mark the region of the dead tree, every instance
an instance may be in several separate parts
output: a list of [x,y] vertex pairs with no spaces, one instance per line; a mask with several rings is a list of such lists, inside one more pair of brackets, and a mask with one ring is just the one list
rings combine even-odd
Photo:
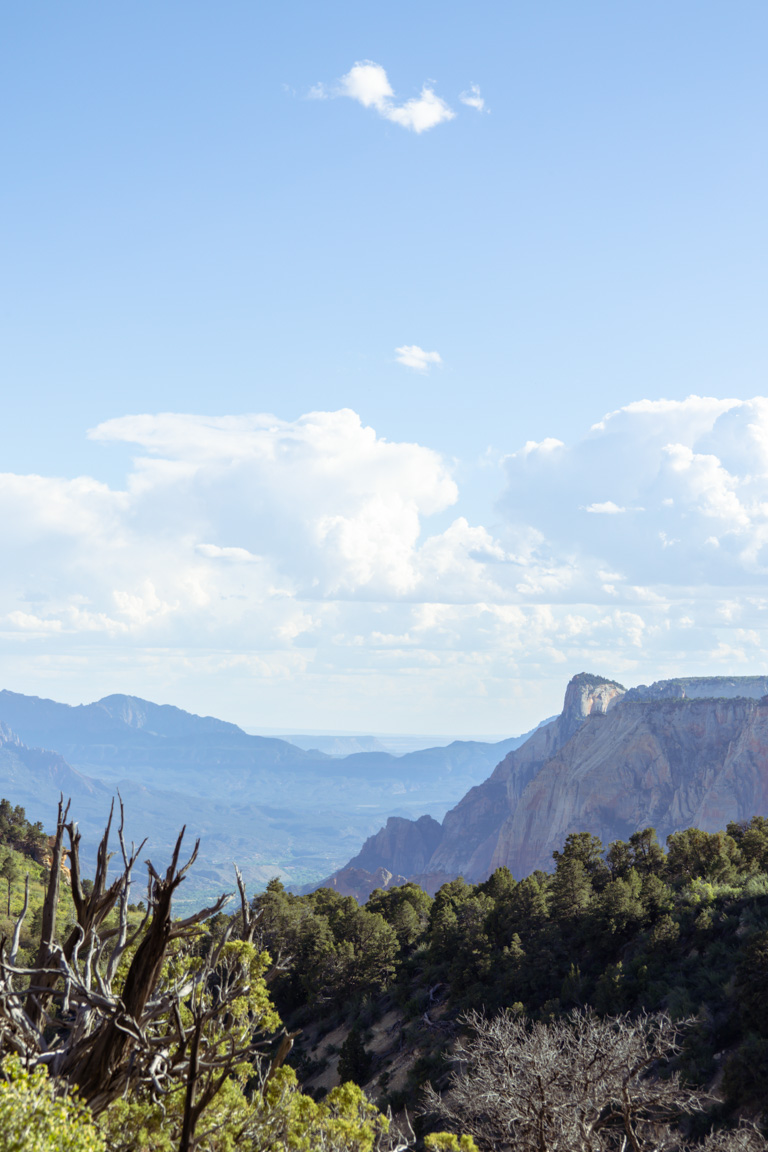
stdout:
[[588,1012],[578,1011],[548,1025],[505,1012],[492,1020],[474,1012],[463,1020],[474,1035],[459,1042],[451,1059],[456,1064],[446,1094],[427,1089],[424,1110],[455,1131],[471,1134],[483,1150],[527,1152],[655,1152],[683,1147],[677,1123],[683,1115],[699,1110],[707,1098],[664,1067],[679,1050],[685,1025],[675,1023],[665,1014],[601,1019]]
[[685,1152],[766,1152],[768,1148],[768,1143],[757,1127],[745,1121],[736,1130],[723,1130],[710,1134],[701,1146],[697,1148],[692,1147]]
[[[133,868],[143,845],[126,850],[122,800],[118,833],[123,868],[112,883],[108,883],[110,816],[99,847],[93,889],[86,894],[80,875],[80,835],[75,824],[67,821],[69,806],[60,802],[37,960],[28,969],[17,966],[20,934],[29,899],[16,924],[10,950],[0,942],[0,1050],[17,1052],[29,1068],[43,1063],[60,1082],[77,1088],[96,1115],[124,1093],[148,1092],[157,1097],[184,1092],[181,1152],[192,1149],[198,1120],[234,1069],[245,1061],[259,1065],[265,1061],[266,1041],[257,1017],[243,1016],[243,1005],[262,978],[264,962],[252,942],[256,915],[248,904],[241,876],[237,873],[242,905],[242,940],[232,941],[233,922],[204,956],[195,955],[201,924],[221,910],[230,897],[225,893],[212,905],[182,920],[172,920],[172,898],[197,856],[199,841],[185,864],[179,864],[184,830],[180,833],[164,876],[148,861],[147,911],[141,923],[130,933],[128,911]],[[70,873],[77,923],[62,946],[54,941],[65,829],[69,838]],[[293,1037],[284,1037],[278,1056],[287,1055]],[[107,927],[104,922],[114,910],[117,923]],[[238,1012],[239,1027],[232,1026]]]

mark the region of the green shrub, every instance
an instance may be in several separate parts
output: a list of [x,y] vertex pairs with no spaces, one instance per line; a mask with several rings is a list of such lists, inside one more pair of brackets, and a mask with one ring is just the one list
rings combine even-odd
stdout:
[[2,1070],[6,1079],[0,1082],[0,1152],[106,1152],[106,1145],[95,1125],[89,1110],[72,1096],[57,1096],[54,1086],[44,1069],[40,1067],[31,1074],[23,1070],[18,1057],[9,1057],[3,1062]]

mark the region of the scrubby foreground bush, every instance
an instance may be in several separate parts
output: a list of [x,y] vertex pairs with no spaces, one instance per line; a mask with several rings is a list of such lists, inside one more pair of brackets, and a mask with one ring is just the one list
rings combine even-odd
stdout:
[[[182,921],[171,918],[171,898],[197,855],[197,845],[185,865],[179,863],[183,829],[166,872],[162,877],[150,863],[147,908],[137,922],[130,896],[133,869],[142,846],[126,849],[122,819],[117,833],[124,867],[110,885],[107,878],[111,816],[99,849],[93,885],[81,883],[78,830],[60,803],[38,949],[32,964],[19,965],[19,941],[28,903],[28,893],[10,941],[0,941],[0,1056],[4,1057],[0,1097],[0,1152],[102,1152],[191,1152],[198,1149],[208,1152],[364,1152],[405,1150],[408,1145],[355,1085],[340,1086],[319,1104],[300,1092],[294,1071],[283,1064],[292,1044],[269,998],[268,983],[279,967],[254,942],[255,914],[248,902],[239,872],[241,911],[213,933],[205,926],[218,916],[226,898]],[[70,879],[76,922],[62,942],[55,937],[65,831],[68,836]]]
[[95,1126],[92,1115],[86,1107],[70,1097],[60,1095],[43,1067],[39,1067],[32,1073],[25,1072],[18,1057],[8,1057],[3,1064],[4,1080],[0,1080],[0,1152],[107,1152],[103,1136]]

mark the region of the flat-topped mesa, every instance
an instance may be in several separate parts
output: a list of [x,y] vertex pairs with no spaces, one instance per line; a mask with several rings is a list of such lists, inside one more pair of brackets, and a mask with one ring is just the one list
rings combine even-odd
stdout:
[[761,699],[768,694],[768,676],[723,677],[684,677],[656,681],[649,686],[642,684],[628,690],[623,698],[626,702],[637,701],[646,703],[670,699],[725,699],[742,698]]

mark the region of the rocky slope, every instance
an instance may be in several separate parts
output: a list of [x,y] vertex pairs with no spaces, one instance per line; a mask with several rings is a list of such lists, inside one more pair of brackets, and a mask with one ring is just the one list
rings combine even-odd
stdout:
[[654,826],[662,844],[670,833],[693,825],[710,832],[724,828],[728,821],[768,814],[768,702],[737,698],[727,700],[665,700],[657,702],[626,701],[606,715],[589,718],[575,737],[544,765],[499,829],[489,869],[505,864],[519,876],[539,867],[551,867],[552,853],[570,831],[589,830],[607,843],[643,827]]
[[659,682],[626,691],[619,683],[581,673],[568,684],[562,714],[504,757],[487,780],[472,789],[446,816],[438,833],[434,822],[399,821],[369,839],[354,863],[372,872],[378,867],[422,881],[431,890],[441,880],[461,875],[472,881],[484,880],[497,866],[507,865],[517,877],[552,867],[552,853],[571,831],[591,831],[606,843],[648,826],[655,827],[662,843],[669,833],[693,825],[714,832],[730,821],[768,814],[768,678],[691,678]]

